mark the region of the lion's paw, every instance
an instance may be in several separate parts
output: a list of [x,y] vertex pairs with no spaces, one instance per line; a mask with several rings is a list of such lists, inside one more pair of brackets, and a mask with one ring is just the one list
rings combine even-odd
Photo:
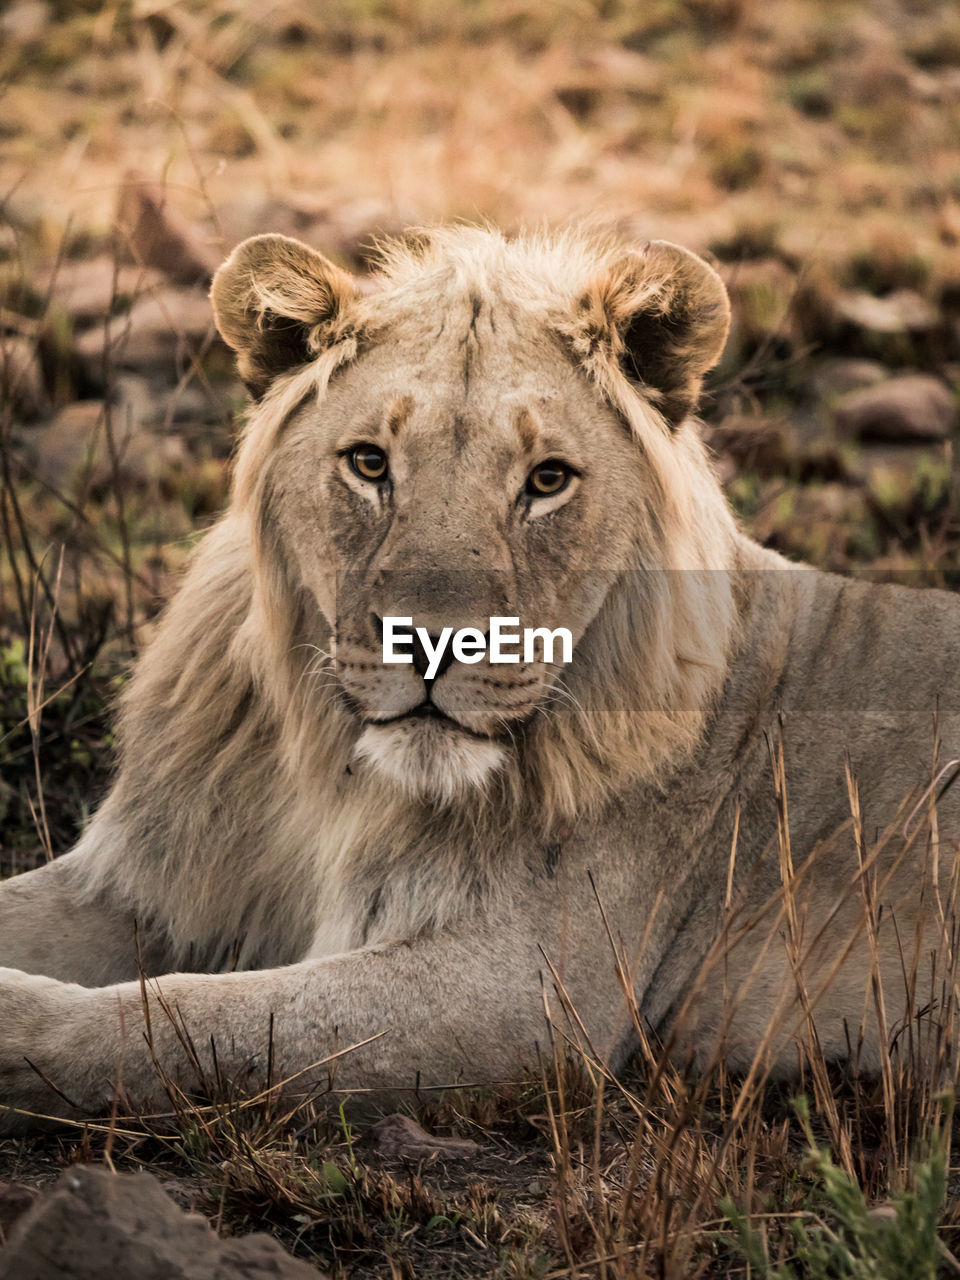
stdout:
[[71,1086],[78,1085],[76,1032],[77,1020],[92,994],[88,989],[46,977],[0,967],[0,1133],[27,1127],[30,1116],[60,1117],[78,1113],[72,1103]]

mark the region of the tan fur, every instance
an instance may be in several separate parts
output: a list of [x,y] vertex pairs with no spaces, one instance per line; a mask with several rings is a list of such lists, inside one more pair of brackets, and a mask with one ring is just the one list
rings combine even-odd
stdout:
[[[728,1017],[721,983],[691,976],[722,930],[732,829],[742,831],[731,891],[748,918],[781,884],[768,743],[784,710],[793,846],[804,858],[842,824],[848,805],[844,752],[849,748],[874,826],[892,821],[906,792],[929,782],[932,710],[939,698],[943,761],[957,754],[958,602],[945,594],[873,589],[797,568],[751,543],[734,525],[689,412],[723,343],[729,312],[721,283],[705,262],[660,241],[637,249],[573,234],[509,241],[488,229],[436,229],[384,246],[375,288],[363,292],[317,253],[282,237],[257,237],[238,248],[213,282],[217,321],[257,399],[240,444],[231,509],[202,544],[123,700],[118,781],[73,853],[0,887],[0,1100],[17,1109],[65,1108],[23,1061],[28,1056],[85,1112],[105,1104],[116,1078],[136,1097],[157,1088],[145,1045],[132,931],[136,919],[145,963],[200,1045],[215,1037],[222,1070],[262,1064],[272,1015],[278,1069],[298,1073],[334,1050],[389,1032],[339,1064],[340,1085],[391,1096],[406,1087],[506,1077],[534,1064],[545,1031],[539,977],[547,954],[603,1050],[616,1064],[630,1048],[623,999],[592,886],[632,961],[636,999],[654,1022],[682,1004],[695,1049],[704,1055],[722,1035],[735,1062],[748,1059],[774,1014],[796,1001],[782,946],[747,928],[724,971],[757,995]],[[375,617],[408,614],[432,632],[516,614],[524,626],[569,626],[576,641],[572,663],[454,664],[433,683],[433,703],[448,719],[410,717],[426,688],[413,666],[383,667]],[[845,836],[810,876],[807,964],[815,978],[858,925],[833,910],[859,882]],[[817,1030],[840,1053],[844,1019],[861,1019],[868,967],[861,944],[851,945],[847,967],[824,984]],[[911,913],[918,953],[937,937],[906,890],[922,870],[921,845],[901,842],[889,854],[888,900]],[[391,488],[381,491],[350,471],[350,447],[378,441],[390,456]],[[531,499],[524,485],[533,465],[559,456],[577,472],[561,494]],[[159,1012],[151,1019],[157,1053],[189,1081],[176,1036]],[[957,809],[951,792],[939,823],[941,860],[956,855]],[[901,956],[887,928],[882,963],[901,987]],[[770,1045],[771,1059],[790,1064],[789,1029]],[[876,1061],[884,1032],[866,1031]]]

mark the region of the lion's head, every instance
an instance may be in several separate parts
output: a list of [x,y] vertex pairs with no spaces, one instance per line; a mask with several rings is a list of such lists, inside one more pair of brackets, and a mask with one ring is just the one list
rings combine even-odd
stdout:
[[[240,245],[214,278],[213,297],[219,326],[256,401],[238,462],[236,502],[249,513],[256,551],[256,618],[249,624],[271,640],[271,662],[287,676],[278,699],[304,707],[304,677],[323,690],[322,714],[335,717],[357,764],[419,799],[444,803],[487,786],[494,777],[539,780],[541,796],[558,812],[585,804],[591,781],[611,783],[626,770],[649,773],[695,740],[708,704],[722,679],[732,607],[728,590],[705,584],[712,570],[729,568],[732,524],[688,416],[725,340],[730,312],[721,280],[699,257],[663,241],[631,249],[572,235],[510,241],[484,229],[424,231],[383,247],[381,270],[367,290],[308,247],[280,236],[259,236]],[[521,628],[568,628],[575,645],[569,664],[543,653],[505,665],[446,658],[428,680],[424,645],[413,644],[408,665],[383,663],[383,618],[408,617],[432,638],[468,627],[485,634],[493,616],[517,617]]]

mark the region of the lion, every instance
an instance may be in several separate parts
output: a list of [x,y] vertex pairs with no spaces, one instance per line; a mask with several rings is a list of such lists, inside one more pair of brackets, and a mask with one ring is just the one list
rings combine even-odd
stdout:
[[[747,537],[729,510],[694,417],[704,377],[723,352],[731,314],[722,280],[703,259],[667,241],[633,245],[578,231],[506,237],[487,227],[422,230],[383,244],[372,284],[363,286],[308,246],[275,234],[245,240],[217,272],[211,291],[217,323],[252,397],[227,513],[205,536],[122,698],[116,782],[72,852],[0,884],[0,1089],[6,1127],[100,1112],[117,1096],[143,1101],[158,1093],[157,1062],[188,1089],[206,1074],[261,1074],[384,1106],[407,1092],[512,1080],[537,1067],[554,986],[595,1054],[616,1072],[637,1042],[636,1013],[656,1028],[681,1017],[689,1053],[791,1071],[801,1022],[831,1057],[848,1054],[853,1035],[863,1067],[881,1063],[912,996],[944,984],[932,954],[950,945],[943,904],[958,848],[960,809],[943,768],[960,754],[960,602],[948,592],[855,582],[790,563]],[[495,665],[482,654],[444,660],[428,680],[422,642],[404,662],[383,662],[383,618],[407,618],[431,637],[466,627],[484,635],[496,615],[533,628],[569,628],[573,652]],[[726,938],[723,966],[705,964]]]

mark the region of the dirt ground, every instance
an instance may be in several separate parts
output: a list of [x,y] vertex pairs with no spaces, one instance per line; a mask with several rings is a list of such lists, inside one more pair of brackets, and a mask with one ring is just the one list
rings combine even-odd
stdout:
[[[324,4],[219,0],[14,0],[0,11],[0,876],[26,869],[67,848],[109,781],[112,747],[110,708],[190,547],[228,502],[230,458],[245,399],[206,302],[211,270],[243,235],[271,230],[299,236],[356,273],[366,271],[378,236],[441,219],[487,219],[505,228],[596,220],[639,242],[664,236],[710,256],[733,297],[734,330],[703,403],[704,431],[733,508],[761,542],[825,568],[955,587],[960,579],[960,7],[931,0],[463,0],[329,0]],[[553,1063],[545,1078],[502,1094],[411,1106],[429,1132],[478,1141],[472,1157],[387,1156],[316,1104],[283,1118],[224,1099],[167,1117],[0,1142],[0,1181],[40,1185],[75,1160],[148,1167],[225,1232],[269,1228],[298,1254],[353,1276],[755,1275],[726,1200],[760,1222],[770,1259],[793,1257],[794,1275],[861,1275],[798,1261],[791,1224],[837,1213],[821,1182],[800,1170],[808,1145],[786,1092],[759,1090],[733,1123],[738,1082],[650,1084],[654,1047],[622,1090],[598,1091],[581,1069]],[[874,1084],[833,1075],[819,1093],[808,1078],[815,1132],[876,1206],[908,1189],[912,1137],[941,1123],[929,1082],[904,1081],[896,1125]],[[944,1251],[956,1247],[957,1198],[949,1189],[937,1209]]]

